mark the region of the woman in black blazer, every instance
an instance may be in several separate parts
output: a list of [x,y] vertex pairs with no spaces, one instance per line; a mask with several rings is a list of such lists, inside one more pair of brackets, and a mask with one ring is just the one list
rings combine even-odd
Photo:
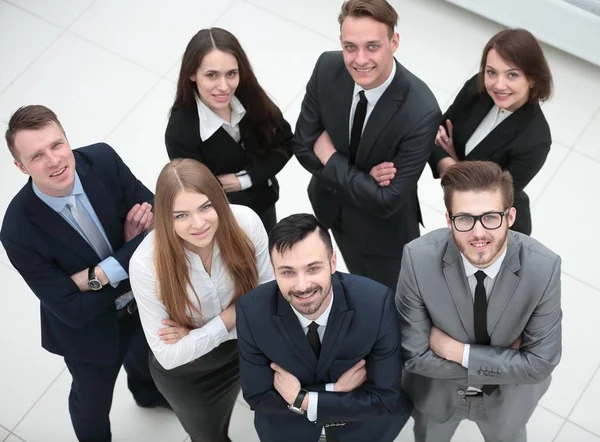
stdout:
[[530,235],[532,228],[529,198],[523,190],[539,171],[545,162],[552,143],[550,129],[539,104],[550,97],[552,89],[552,76],[539,43],[531,33],[522,29],[508,29],[500,32],[491,38],[484,49],[479,73],[466,82],[453,103],[443,115],[429,163],[436,178],[443,174],[446,168],[459,161],[470,160],[486,160],[495,162],[513,175],[515,198],[514,206],[517,210],[517,218],[511,229]]
[[292,155],[291,142],[293,134],[279,109],[267,95],[257,81],[247,57],[237,39],[228,31],[218,28],[202,29],[190,41],[183,56],[175,100],[165,134],[165,142],[169,158],[192,158],[205,164],[220,181],[231,203],[249,206],[259,215],[268,232],[277,222],[275,204],[279,197],[279,186],[275,176],[285,165]]

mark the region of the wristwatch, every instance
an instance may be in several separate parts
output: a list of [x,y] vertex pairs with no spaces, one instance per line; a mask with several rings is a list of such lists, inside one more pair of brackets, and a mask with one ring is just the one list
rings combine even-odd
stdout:
[[304,389],[300,389],[298,395],[293,403],[293,404],[288,405],[288,409],[293,412],[304,416],[305,412],[301,407],[304,398],[308,392]]
[[93,291],[97,291],[102,289],[103,286],[101,282],[96,276],[94,271],[95,267],[91,267],[89,268],[88,277],[88,288]]

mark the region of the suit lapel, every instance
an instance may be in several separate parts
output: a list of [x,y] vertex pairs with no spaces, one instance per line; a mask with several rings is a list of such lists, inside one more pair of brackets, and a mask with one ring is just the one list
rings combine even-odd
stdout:
[[475,342],[474,321],[473,300],[464,269],[459,251],[451,236],[450,236],[445,254],[443,259],[445,268],[443,270],[446,281],[462,324],[469,337],[470,342]]
[[518,250],[519,246],[516,242],[513,233],[509,231],[507,250],[505,258],[489,296],[487,313],[488,331],[490,336],[500,317],[506,308],[513,295],[519,281],[517,274],[521,267]]
[[333,303],[332,307],[323,339],[320,355],[317,367],[317,374],[318,376],[328,369],[337,355],[354,315],[354,311],[349,309],[347,304],[345,292],[336,273],[332,277],[333,299]]
[[360,140],[356,157],[356,166],[365,166],[368,161],[370,155],[373,151],[373,147],[377,139],[387,125],[397,112],[402,104],[408,85],[402,73],[403,68],[396,60],[396,72],[394,78],[376,104],[368,119]]
[[277,294],[278,310],[276,315],[273,315],[274,322],[284,339],[294,347],[301,361],[306,365],[308,369],[314,372],[317,365],[317,359],[309,344],[306,336],[298,320],[289,303],[283,296],[278,289]]
[[88,265],[92,265],[96,264],[98,260],[98,256],[92,248],[76,230],[59,214],[52,209],[37,196],[32,189],[30,180],[28,184],[27,193],[27,197],[28,201],[27,206],[31,222],[50,236],[60,242],[63,246],[81,258],[82,262]]

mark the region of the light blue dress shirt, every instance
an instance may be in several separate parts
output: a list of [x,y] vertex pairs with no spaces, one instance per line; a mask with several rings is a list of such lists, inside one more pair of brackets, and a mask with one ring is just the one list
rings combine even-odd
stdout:
[[[84,190],[77,172],[75,174],[74,185],[71,194],[63,197],[56,197],[50,196],[44,193],[32,182],[32,186],[34,193],[45,203],[62,217],[89,243],[90,242],[77,223],[67,205],[69,196],[73,195],[78,205],[84,208],[90,218],[101,233],[108,246],[109,250],[113,253],[113,249],[99,220]],[[108,278],[109,282],[113,287],[117,287],[119,282],[128,278],[128,274],[114,257],[110,256],[99,258],[104,259],[98,264],[102,269]],[[133,297],[132,293],[128,292],[120,297],[115,301],[118,310],[130,301]]]

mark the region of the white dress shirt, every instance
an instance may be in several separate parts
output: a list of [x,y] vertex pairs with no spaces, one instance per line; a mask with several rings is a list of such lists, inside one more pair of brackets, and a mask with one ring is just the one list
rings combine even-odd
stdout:
[[[185,251],[188,263],[190,281],[199,298],[202,315],[202,320],[195,314],[195,321],[198,327],[174,344],[166,344],[159,338],[158,331],[166,327],[161,321],[170,318],[158,292],[154,256],[155,232],[151,231],[145,238],[134,253],[129,263],[130,281],[139,310],[142,327],[149,345],[159,363],[167,370],[186,364],[208,353],[225,341],[238,338],[235,330],[228,331],[219,314],[230,304],[233,298],[234,283],[222,259],[219,248],[215,241],[210,276],[205,270],[199,255],[188,250]],[[248,236],[255,248],[256,259],[260,285],[274,279],[268,248],[268,237],[261,221],[257,214],[248,207],[236,205],[231,206],[235,219]],[[198,303],[194,293],[190,288],[186,296],[198,307]]]
[[[475,289],[477,284],[477,280],[474,274],[481,269],[487,275],[484,281],[484,285],[486,292],[486,297],[488,300],[492,291],[495,280],[499,272],[504,259],[506,255],[506,247],[501,255],[493,264],[486,268],[482,269],[476,267],[467,260],[465,256],[461,253],[461,255],[470,291],[474,301]],[[462,363],[463,366],[468,369],[468,365],[470,350],[470,344],[464,344]],[[467,388],[470,390],[480,391],[472,387]]]
[[[333,302],[333,295],[328,306],[322,314],[318,318],[314,320],[319,326],[317,332],[320,340],[322,343]],[[318,392],[308,392],[309,401],[306,415],[309,421],[313,422],[317,420],[318,396]],[[294,312],[298,319],[305,335],[307,335],[309,326],[314,321],[312,320],[307,318],[292,307],[292,311]],[[326,384],[326,391],[334,391],[334,383]]]
[[352,125],[356,108],[359,101],[359,92],[364,90],[367,101],[368,101],[363,130],[366,125],[370,115],[378,101],[391,83],[396,73],[396,63],[394,59],[392,71],[389,76],[383,84],[373,89],[365,90],[359,85],[355,84],[353,94],[353,98],[350,112],[349,125],[349,137],[351,138]]
[[[231,114],[231,121],[228,122],[219,116],[204,103],[200,99],[196,93],[195,95],[199,118],[199,129],[201,141],[205,141],[211,137],[216,131],[222,127],[235,141],[239,143],[241,139],[239,124],[246,113],[245,109],[241,102],[233,95],[230,100]],[[253,185],[250,177],[245,170],[236,173],[241,185],[241,190],[245,190]]]
[[465,148],[465,156],[469,154],[490,132],[512,114],[513,112],[503,109],[499,109],[495,104],[487,114],[473,133],[467,142]]

